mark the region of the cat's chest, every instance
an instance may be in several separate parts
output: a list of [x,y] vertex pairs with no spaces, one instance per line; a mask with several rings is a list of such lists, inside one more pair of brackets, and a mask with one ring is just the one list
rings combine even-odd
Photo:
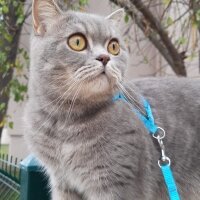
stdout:
[[61,170],[60,170],[62,178],[66,183],[68,185],[73,188],[75,188],[80,191],[78,192],[83,192],[88,186],[88,182],[92,182],[91,177],[96,177],[97,179],[99,175],[98,171],[97,173],[93,171],[92,171],[97,163],[98,162],[104,162],[106,161],[102,159],[100,154],[104,152],[99,153],[100,149],[94,148],[98,141],[94,140],[87,143],[71,144],[70,143],[62,145],[62,151],[61,156],[62,162],[62,166],[59,166],[63,169]]
[[83,123],[77,123],[69,127],[65,127],[62,131],[58,131],[61,144],[61,156],[68,168],[72,167],[72,168],[76,165],[84,167],[86,165],[92,166],[94,161],[97,162],[97,160],[106,159],[107,150],[111,153],[110,147],[117,148],[115,147],[120,147],[119,143],[126,145],[127,141],[133,142],[135,135],[138,126],[141,126],[141,122],[134,115],[130,109],[131,108],[123,107],[117,110],[113,108],[107,112],[103,113],[95,118],[90,120]]

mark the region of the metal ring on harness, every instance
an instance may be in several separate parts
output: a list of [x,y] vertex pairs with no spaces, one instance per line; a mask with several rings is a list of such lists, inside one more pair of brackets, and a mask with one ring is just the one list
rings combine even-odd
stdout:
[[[158,160],[158,166],[161,168],[164,164],[166,166],[170,166],[171,165],[171,161],[169,157],[165,157],[165,159],[162,159]],[[163,162],[163,164],[160,163]]]
[[[157,127],[157,129],[156,133],[152,134],[153,137],[158,140],[158,139],[162,140],[165,136],[165,130],[163,128],[159,127]],[[161,133],[163,134],[158,134]]]

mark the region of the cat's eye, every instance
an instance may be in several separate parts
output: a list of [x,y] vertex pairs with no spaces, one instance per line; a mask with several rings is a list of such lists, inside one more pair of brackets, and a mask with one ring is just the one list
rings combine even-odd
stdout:
[[68,38],[68,45],[72,50],[77,51],[82,51],[87,48],[87,42],[85,38],[82,34],[75,34],[71,36]]
[[119,42],[115,39],[113,39],[109,42],[108,47],[108,52],[116,56],[117,55],[120,53],[120,47]]

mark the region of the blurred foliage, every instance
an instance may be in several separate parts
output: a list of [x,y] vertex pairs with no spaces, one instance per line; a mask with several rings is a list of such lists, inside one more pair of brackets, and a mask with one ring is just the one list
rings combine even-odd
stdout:
[[[146,64],[149,66],[155,67],[155,60],[158,60],[158,52],[164,59],[160,59],[158,69],[153,75],[166,75],[166,67],[170,66],[176,75],[187,76],[191,70],[195,71],[200,70],[200,47],[199,43],[200,25],[200,0],[142,0],[138,1],[134,0],[110,0],[110,2],[116,4],[116,5],[125,9],[127,13],[125,17],[125,22],[127,22],[127,26],[124,30],[124,35],[130,52],[138,56],[139,60],[138,62],[133,64],[132,66],[137,67]],[[154,55],[152,54],[152,43],[157,50]],[[191,67],[192,61],[199,62],[199,66],[196,65]]]
[[89,0],[57,0],[59,6],[62,7],[63,10],[69,10],[67,9],[78,10],[84,10],[85,6],[87,6],[89,2]]
[[[27,17],[24,11],[24,1],[14,0],[0,0],[0,34],[1,32],[0,39],[0,77],[1,81],[0,90],[0,101],[1,99],[0,106],[0,127],[4,127],[6,125],[11,128],[13,128],[13,123],[10,119],[6,114],[7,107],[8,101],[7,101],[11,96],[15,101],[19,102],[24,100],[27,90],[27,86],[23,79],[24,77],[23,73],[24,67],[27,67],[27,63],[29,59],[27,52],[23,49],[19,49],[19,40],[22,26],[25,21]],[[12,49],[16,47],[18,49]]]
[[3,154],[6,155],[9,153],[9,146],[4,144],[5,145],[1,144],[0,147],[0,154],[3,155]]

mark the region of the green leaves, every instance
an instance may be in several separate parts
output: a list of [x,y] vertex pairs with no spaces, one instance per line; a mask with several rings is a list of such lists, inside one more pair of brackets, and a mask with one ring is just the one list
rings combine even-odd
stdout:
[[[1,52],[0,50],[0,66],[1,66],[6,62],[7,58],[7,56],[5,52]],[[0,69],[0,73],[2,70],[2,66]]]
[[195,13],[196,19],[196,21],[200,22],[200,10],[199,10]]
[[198,10],[194,13],[193,26],[200,27],[200,9]]
[[25,19],[25,16],[23,15],[19,15],[16,23],[18,25],[24,24],[23,23]]
[[[3,19],[5,19],[7,15],[8,17],[10,13],[11,14],[14,16],[15,16],[16,20],[16,26],[19,26],[23,24],[25,18],[24,9],[24,3],[23,5],[22,1],[12,0],[0,0],[0,14]],[[0,23],[4,24],[5,28],[7,26],[5,25],[9,23],[5,23],[5,20],[1,20]],[[13,12],[14,10],[14,14]],[[11,8],[13,9],[10,9]]]
[[178,40],[176,40],[175,44],[178,45],[182,45],[186,44],[187,40],[185,37],[179,37]]
[[13,40],[13,36],[10,34],[6,32],[4,33],[3,34],[4,38],[8,41],[7,42],[11,43]]
[[17,79],[13,79],[10,83],[10,89],[11,95],[15,98],[13,99],[17,102],[23,101],[27,92],[27,85],[22,83]]
[[14,123],[12,122],[8,122],[8,127],[11,129],[15,128],[14,127]]
[[11,121],[9,121],[9,118],[12,118],[9,116],[5,116],[1,122],[0,120],[0,127],[2,127],[6,126],[10,128],[11,129],[15,128],[14,127],[14,123]]
[[162,0],[163,4],[166,6],[168,6],[170,4],[172,0]]
[[127,13],[124,18],[125,22],[128,23],[129,21],[129,15]]
[[[19,38],[17,35],[23,24],[25,20],[24,5],[23,1],[15,0],[0,0],[0,34],[1,32],[0,39],[0,78],[3,79],[5,78],[7,85],[3,86],[5,87],[0,86],[0,96],[2,99],[13,98],[17,102],[24,101],[27,91],[27,84],[23,82],[24,72],[24,68],[28,66],[29,58],[27,52],[23,49],[19,48],[15,45],[19,43],[13,38]],[[0,127],[8,126],[9,128],[13,129],[14,125],[12,121],[10,121],[11,116],[6,116],[6,112],[8,101],[0,104],[0,114],[3,114],[3,118],[0,122]],[[16,52],[14,48],[18,48],[18,49]]]
[[9,11],[8,5],[7,7],[5,4],[2,8],[2,12],[3,14],[7,14]]
[[[88,6],[89,0],[78,0],[76,1],[75,1],[69,5],[71,6],[70,9],[75,10],[84,10],[84,8],[87,4]],[[64,0],[65,3],[67,3],[67,0]],[[69,0],[68,0],[69,2],[71,1]]]
[[82,8],[82,6],[86,6],[88,4],[88,0],[79,0],[79,4]]
[[173,17],[168,16],[166,20],[166,22],[167,26],[171,26],[174,22],[175,21],[171,18]]
[[6,104],[4,103],[0,103],[0,112],[4,112],[6,107]]
[[9,12],[9,8],[7,2],[5,0],[1,0],[0,3],[0,13],[1,15],[6,14]]

